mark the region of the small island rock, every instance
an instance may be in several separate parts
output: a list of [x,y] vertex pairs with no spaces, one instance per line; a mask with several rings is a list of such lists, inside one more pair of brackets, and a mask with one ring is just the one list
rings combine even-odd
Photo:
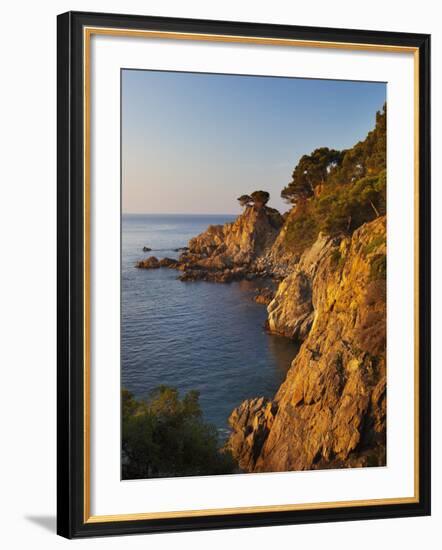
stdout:
[[136,265],[137,268],[150,269],[156,269],[160,267],[160,263],[158,259],[154,256],[152,256],[148,258],[143,260],[140,260]]
[[162,267],[175,268],[178,263],[178,261],[174,259],[166,257],[164,258],[162,258],[159,262],[159,266]]

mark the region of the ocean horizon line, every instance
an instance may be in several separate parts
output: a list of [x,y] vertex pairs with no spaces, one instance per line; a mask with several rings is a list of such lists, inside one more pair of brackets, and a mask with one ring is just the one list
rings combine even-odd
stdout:
[[215,216],[237,216],[241,213],[184,213],[162,212],[161,213],[155,212],[156,213],[148,212],[122,212],[122,215],[126,215],[141,216],[145,215],[154,216]]

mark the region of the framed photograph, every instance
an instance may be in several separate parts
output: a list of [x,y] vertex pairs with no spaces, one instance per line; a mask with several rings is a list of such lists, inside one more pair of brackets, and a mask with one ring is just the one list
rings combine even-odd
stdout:
[[430,36],[416,34],[71,12],[58,16],[58,533],[67,538],[123,534],[429,515],[430,504]]

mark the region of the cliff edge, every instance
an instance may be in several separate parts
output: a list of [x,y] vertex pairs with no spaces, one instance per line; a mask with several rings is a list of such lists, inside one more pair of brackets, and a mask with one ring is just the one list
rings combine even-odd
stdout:
[[283,218],[277,210],[266,206],[254,206],[247,206],[242,214],[237,217],[235,221],[222,225],[212,225],[205,231],[189,241],[188,249],[180,256],[177,268],[183,271],[180,280],[209,280],[217,282],[228,282],[245,278],[253,278],[259,275],[272,275],[271,271],[267,271],[262,267],[258,266],[257,261],[268,253],[276,239],[283,224]]
[[274,298],[268,307],[268,321],[270,330],[298,340],[300,347],[284,381],[273,400],[258,398],[247,400],[234,410],[229,419],[232,433],[227,444],[243,470],[249,472],[301,470],[346,467],[379,466],[386,463],[386,218],[383,216],[363,225],[350,236],[331,238],[320,234],[314,244],[302,254],[292,273],[282,281]]

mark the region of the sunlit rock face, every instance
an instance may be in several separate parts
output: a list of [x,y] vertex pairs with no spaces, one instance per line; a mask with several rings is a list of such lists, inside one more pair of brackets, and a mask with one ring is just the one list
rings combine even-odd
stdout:
[[264,265],[257,265],[258,260],[264,258],[271,248],[283,224],[283,219],[277,210],[261,205],[246,207],[245,211],[233,222],[222,225],[211,226],[203,233],[190,240],[188,248],[179,258],[180,269],[184,272],[180,279],[185,280],[211,280],[215,282],[227,282],[257,275],[273,275]]
[[256,398],[246,401],[234,410],[229,421],[233,430],[228,445],[244,471],[255,472],[301,470],[325,468],[375,466],[386,465],[386,219],[381,217],[356,229],[351,237],[329,238],[320,234],[314,245],[304,252],[290,274],[281,282],[274,298],[268,307],[268,329],[298,340],[300,348],[288,372],[286,379],[272,401]]
[[249,206],[234,222],[219,226],[210,226],[207,231],[192,239],[189,243],[189,255],[197,255],[202,256],[200,263],[205,266],[212,266],[218,269],[224,266],[241,265],[248,264],[260,256],[264,255],[272,246],[283,223],[282,217],[277,210],[267,207]]

